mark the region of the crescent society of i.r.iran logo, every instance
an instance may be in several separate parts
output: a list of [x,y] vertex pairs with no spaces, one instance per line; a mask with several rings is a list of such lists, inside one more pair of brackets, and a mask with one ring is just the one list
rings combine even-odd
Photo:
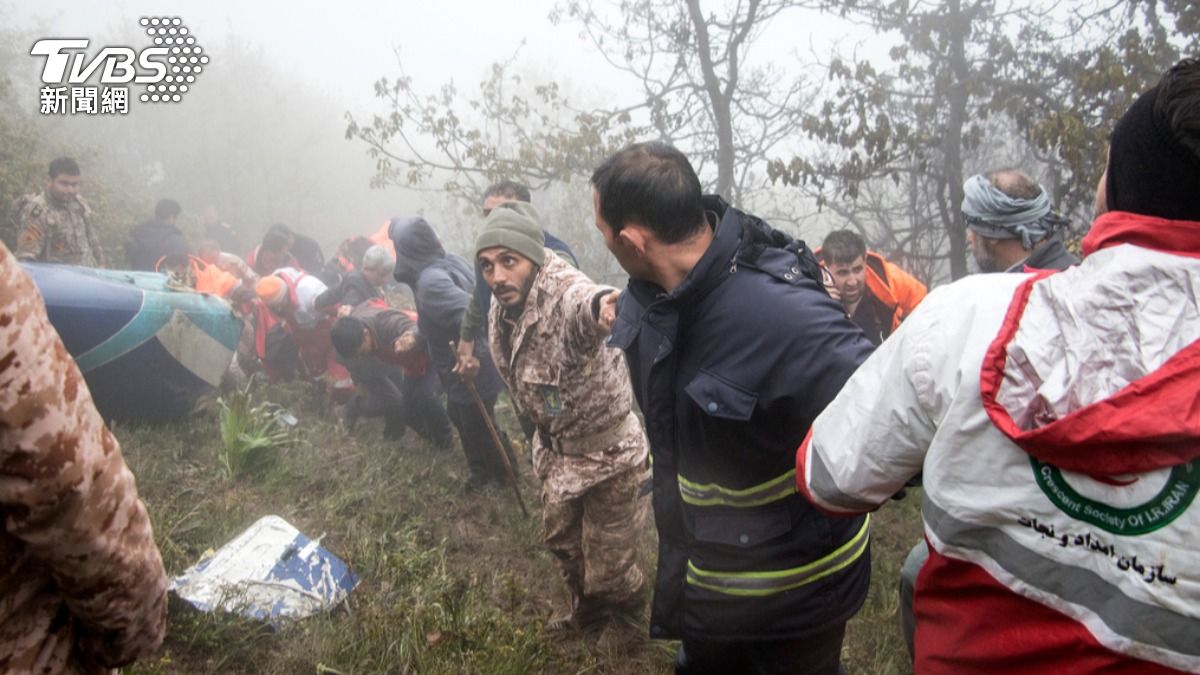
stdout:
[[1144,535],[1166,526],[1186,511],[1200,490],[1200,459],[1166,470],[1139,475],[1138,481],[1130,491],[1135,496],[1132,503],[1121,505],[1107,504],[1080,493],[1088,489],[1081,485],[1073,486],[1060,469],[1030,457],[1036,483],[1055,506],[1075,519],[1087,522],[1113,534],[1128,536]]

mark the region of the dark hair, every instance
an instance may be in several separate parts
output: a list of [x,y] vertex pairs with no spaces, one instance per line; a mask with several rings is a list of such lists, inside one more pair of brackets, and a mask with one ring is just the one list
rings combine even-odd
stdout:
[[263,237],[261,248],[266,251],[279,252],[287,250],[290,244],[290,237],[286,234],[271,228]]
[[488,187],[483,194],[483,202],[493,196],[499,196],[518,201],[529,203],[531,202],[531,194],[528,187],[520,183],[509,180],[505,180],[494,184]]
[[81,172],[78,164],[74,159],[67,157],[60,157],[50,162],[49,167],[49,177],[52,179],[59,175],[79,176]]
[[1160,80],[1154,107],[1154,114],[1157,119],[1172,135],[1176,141],[1187,148],[1195,155],[1200,156],[1200,59],[1190,58],[1181,61],[1168,70]]
[[830,264],[847,264],[866,254],[866,244],[861,236],[851,230],[843,229],[833,231],[828,234],[821,245],[820,256],[823,263]]
[[352,357],[357,354],[363,343],[363,331],[366,326],[364,322],[354,317],[342,317],[335,322],[331,329],[331,340],[338,354],[344,358]]
[[287,226],[283,224],[273,224],[268,228],[267,233],[278,233],[291,239],[295,239],[295,232]]
[[703,210],[701,184],[692,166],[682,153],[670,145],[660,142],[648,142],[630,145],[608,158],[592,175],[591,182],[599,197],[600,215],[616,235],[628,223],[635,222],[647,228],[666,244],[684,241],[708,225]]
[[1038,198],[1042,193],[1042,187],[1027,174],[1019,170],[1010,168],[992,171],[985,176],[996,189],[1013,199],[1030,200]]
[[160,199],[157,203],[155,209],[155,217],[164,220],[171,217],[179,215],[182,211],[180,204],[172,199]]
[[373,246],[373,242],[365,236],[356,235],[342,240],[338,248],[338,255],[345,257],[351,264],[355,270],[363,268],[363,259],[366,251]]

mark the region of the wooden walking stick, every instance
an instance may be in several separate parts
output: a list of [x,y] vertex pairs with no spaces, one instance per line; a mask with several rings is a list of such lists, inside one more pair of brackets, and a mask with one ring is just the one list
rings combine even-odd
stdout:
[[[491,418],[472,380],[463,379],[463,381],[471,395],[479,414],[486,424],[496,450],[500,457],[512,486],[517,502],[524,517],[528,518],[529,514],[523,501],[516,478],[510,460]],[[450,346],[453,353],[456,349],[455,342],[451,341]]]

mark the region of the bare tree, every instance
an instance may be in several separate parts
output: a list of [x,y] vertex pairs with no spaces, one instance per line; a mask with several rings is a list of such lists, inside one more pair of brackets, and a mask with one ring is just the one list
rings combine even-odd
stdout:
[[573,0],[558,5],[551,20],[573,19],[611,66],[635,79],[645,97],[641,103],[624,109],[631,114],[644,109],[658,138],[681,148],[701,170],[716,165],[715,191],[741,203],[755,187],[756,169],[765,170],[764,158],[796,132],[814,87],[799,75],[790,74],[771,61],[755,63],[751,56],[756,40],[771,21],[784,12],[806,4],[795,0],[743,0],[723,6],[720,11],[704,11],[699,0],[637,0],[621,2]]

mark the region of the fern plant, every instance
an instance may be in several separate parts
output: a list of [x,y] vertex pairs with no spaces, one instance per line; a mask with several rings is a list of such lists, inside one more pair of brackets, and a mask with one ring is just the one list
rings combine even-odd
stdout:
[[236,389],[228,398],[222,397],[219,401],[221,409],[220,420],[222,443],[218,458],[222,473],[227,480],[236,480],[246,476],[258,475],[275,464],[278,458],[278,450],[290,441],[290,429],[280,415],[278,406],[270,403],[265,403],[255,406],[250,391],[252,379],[242,388]]

